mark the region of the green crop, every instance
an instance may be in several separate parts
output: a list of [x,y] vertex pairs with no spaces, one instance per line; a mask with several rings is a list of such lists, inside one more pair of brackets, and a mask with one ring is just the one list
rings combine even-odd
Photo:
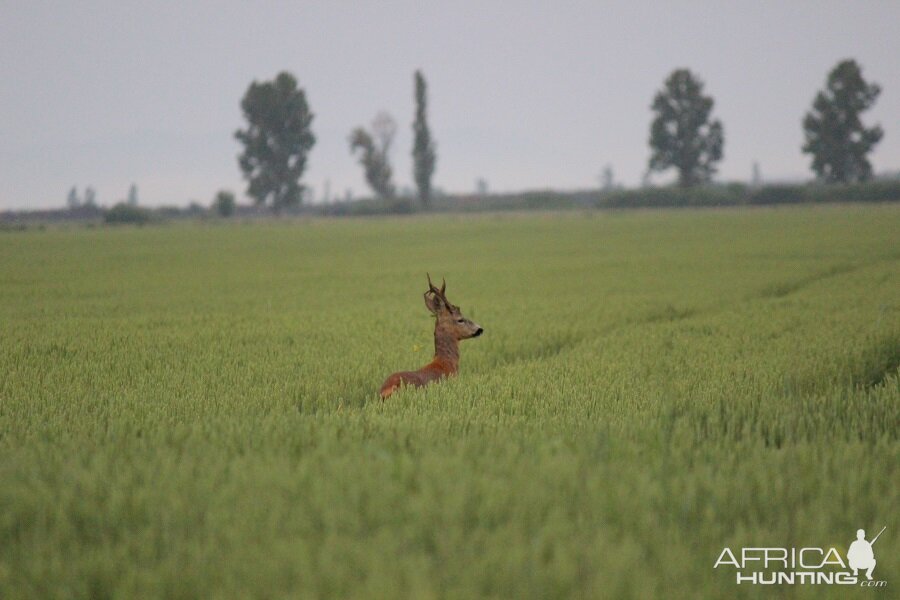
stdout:
[[[888,529],[878,542],[876,577],[900,586],[897,508],[900,504],[900,251],[898,206],[828,206],[811,208],[418,217],[394,220],[308,220],[0,233],[0,598],[630,598],[759,597],[761,589],[735,584],[733,571],[712,568],[723,546],[836,547],[844,554],[858,528]],[[382,403],[376,392],[392,371],[418,368],[432,358],[432,321],[422,301],[426,271],[447,281],[447,297],[486,329],[483,337],[462,342],[459,377],[421,390],[405,389]],[[847,597],[841,586],[778,587],[793,598]]]

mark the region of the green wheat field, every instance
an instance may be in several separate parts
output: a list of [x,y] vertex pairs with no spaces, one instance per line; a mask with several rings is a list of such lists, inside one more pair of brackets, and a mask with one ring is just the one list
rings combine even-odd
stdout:
[[[900,206],[563,213],[176,224],[138,228],[66,228],[0,233],[0,598],[624,598],[889,597],[900,583]],[[844,556],[859,527],[874,531],[888,526],[875,548],[883,590],[814,585],[767,588],[735,584],[734,570],[712,569],[723,546],[837,547]],[[431,359],[433,322],[422,301],[427,272],[447,279],[447,297],[486,329],[483,337],[462,342],[459,377],[422,390],[404,390],[382,403],[376,391],[392,371],[417,368]]]

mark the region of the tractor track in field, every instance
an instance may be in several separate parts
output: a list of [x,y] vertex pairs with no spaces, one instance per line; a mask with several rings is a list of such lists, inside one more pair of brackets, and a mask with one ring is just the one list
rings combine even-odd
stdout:
[[[898,256],[884,256],[869,262],[849,264],[839,264],[792,281],[769,285],[737,302],[723,306],[702,308],[698,307],[678,308],[672,305],[651,311],[643,316],[605,327],[594,335],[574,335],[552,341],[514,356],[496,365],[497,368],[510,368],[526,362],[550,359],[565,354],[591,340],[606,338],[625,328],[665,322],[676,322],[698,317],[709,316],[735,309],[748,301],[784,298],[819,282],[851,273],[885,262],[897,260]],[[897,364],[887,368],[879,381],[897,369]]]
[[747,300],[782,298],[822,281],[843,275],[859,271],[882,263],[900,260],[900,254],[896,255],[892,254],[879,257],[867,262],[847,263],[834,265],[830,267],[803,277],[790,281],[771,284],[766,286],[759,291],[746,297]]
[[853,272],[874,263],[868,263],[866,264],[856,264],[836,265],[826,269],[792,281],[773,284],[767,286],[757,293],[747,299],[758,299],[781,298],[787,296],[818,282],[831,278]]

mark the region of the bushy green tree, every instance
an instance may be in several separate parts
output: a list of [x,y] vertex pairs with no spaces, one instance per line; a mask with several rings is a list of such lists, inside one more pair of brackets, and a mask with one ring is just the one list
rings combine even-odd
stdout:
[[242,100],[241,105],[248,128],[236,131],[235,136],[245,147],[239,158],[239,164],[244,177],[248,182],[247,194],[258,204],[271,206],[276,213],[287,207],[298,205],[302,200],[303,187],[300,180],[306,168],[307,156],[316,140],[310,126],[314,116],[309,109],[304,90],[298,88],[296,78],[288,72],[280,72],[273,81],[251,83]]
[[714,104],[713,97],[703,95],[703,82],[687,69],[677,69],[664,81],[664,87],[656,95],[651,107],[655,114],[650,131],[650,144],[652,152],[648,168],[653,171],[663,171],[673,167],[678,170],[679,184],[685,187],[708,182],[716,172],[716,164],[723,156],[724,135],[721,121],[709,120]]
[[431,179],[436,165],[436,153],[434,141],[432,140],[427,121],[427,86],[421,71],[416,71],[414,75],[415,89],[415,119],[413,123],[414,142],[412,151],[414,178],[418,191],[419,198],[422,205],[428,207],[431,195]]
[[389,152],[396,130],[396,124],[392,117],[384,112],[380,112],[373,121],[371,133],[360,127],[356,128],[351,134],[349,141],[351,153],[358,154],[360,163],[364,169],[366,181],[377,195],[382,198],[393,198],[395,194],[395,188],[392,182],[392,170],[389,159]]
[[864,127],[859,114],[872,107],[881,91],[877,84],[869,84],[863,78],[860,66],[853,60],[844,60],[837,64],[828,75],[825,89],[816,94],[811,111],[806,114],[803,123],[805,142],[802,148],[803,152],[812,155],[812,168],[818,178],[827,182],[842,182],[863,181],[872,177],[872,168],[867,156],[884,135],[880,126]]
[[214,199],[212,209],[221,217],[226,218],[230,217],[234,214],[236,205],[235,196],[231,191],[224,190],[220,190]]

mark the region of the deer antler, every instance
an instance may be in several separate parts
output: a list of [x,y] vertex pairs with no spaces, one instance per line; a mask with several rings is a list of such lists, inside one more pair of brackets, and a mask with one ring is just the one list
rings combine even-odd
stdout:
[[439,298],[446,306],[450,307],[451,305],[445,296],[446,284],[445,278],[442,278],[442,285],[439,290],[432,282],[430,278],[430,274],[426,273],[427,278],[429,286],[429,290],[426,294],[430,292]]

